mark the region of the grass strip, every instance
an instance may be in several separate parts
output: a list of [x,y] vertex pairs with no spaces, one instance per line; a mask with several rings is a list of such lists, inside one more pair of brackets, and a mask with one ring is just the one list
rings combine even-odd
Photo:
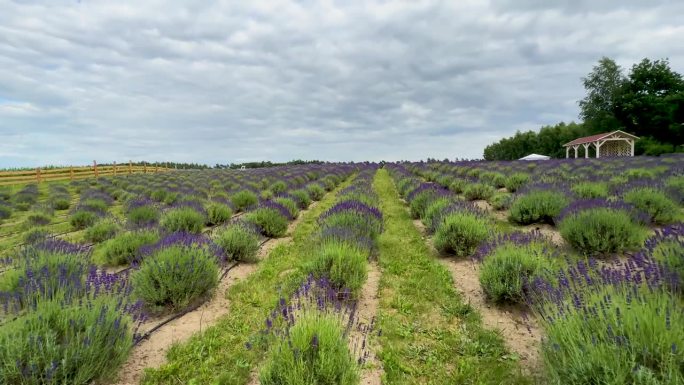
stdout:
[[379,241],[379,261],[383,274],[380,283],[379,326],[381,330],[380,344],[382,349],[379,355],[385,371],[383,383],[396,385],[405,384],[526,384],[531,382],[522,373],[515,357],[508,353],[500,336],[495,332],[483,328],[478,313],[468,304],[464,303],[460,294],[455,290],[451,275],[433,256],[416,228],[400,199],[393,182],[387,171],[381,168],[375,176],[374,187],[380,198],[382,211],[385,219],[385,230]]
[[260,262],[258,270],[246,279],[237,283],[228,290],[227,298],[230,302],[230,312],[216,324],[200,334],[195,335],[185,343],[175,345],[167,352],[168,363],[157,369],[147,369],[142,384],[215,384],[230,385],[245,384],[249,381],[251,372],[264,357],[266,350],[257,348],[247,349],[246,344],[250,338],[264,328],[264,322],[268,315],[276,306],[279,299],[295,289],[306,277],[301,267],[311,258],[312,240],[311,235],[317,228],[317,220],[320,214],[332,206],[336,201],[337,192],[348,186],[353,178],[350,178],[324,197],[316,206],[307,211],[293,234],[293,242],[289,244],[282,244],[274,248],[265,260]]

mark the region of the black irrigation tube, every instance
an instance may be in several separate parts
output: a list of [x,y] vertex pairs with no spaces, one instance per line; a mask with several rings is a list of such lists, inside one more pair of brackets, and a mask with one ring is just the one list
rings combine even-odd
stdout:
[[[156,325],[134,341],[133,346],[138,345],[142,341],[149,338],[151,335],[165,325],[199,308],[205,302],[199,302],[178,313],[173,315]],[[231,270],[239,265],[239,262],[235,262],[225,270],[220,277],[219,282],[225,278],[225,277]]]

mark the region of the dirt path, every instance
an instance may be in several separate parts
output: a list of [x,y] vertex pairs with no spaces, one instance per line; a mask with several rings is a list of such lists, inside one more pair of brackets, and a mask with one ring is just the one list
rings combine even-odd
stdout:
[[456,286],[458,290],[470,304],[480,312],[485,327],[499,330],[509,348],[520,357],[523,367],[535,371],[540,365],[539,354],[542,332],[534,319],[522,308],[518,306],[508,306],[496,305],[488,302],[479,282],[479,264],[469,259],[459,260],[441,258],[440,260],[451,273]]
[[[376,262],[371,262],[367,280],[365,282],[360,295],[357,311],[357,318],[358,328],[350,333],[350,346],[353,351],[367,352],[364,368],[361,373],[361,379],[360,384],[365,385],[380,385],[383,371],[381,363],[377,358],[376,353],[379,349],[374,331],[379,303],[379,298],[378,293],[381,275],[380,268]],[[374,338],[369,338],[371,334]]]
[[[470,259],[456,259],[439,256],[438,252],[434,247],[430,238],[424,237],[434,256],[450,271],[457,290],[464,296],[464,300],[479,311],[482,318],[483,326],[500,331],[509,349],[520,357],[522,366],[531,372],[537,372],[540,367],[539,352],[542,335],[542,331],[531,314],[521,307],[496,305],[488,301],[479,281],[479,274],[480,264]],[[417,229],[424,235],[424,227],[421,221],[412,221]]]

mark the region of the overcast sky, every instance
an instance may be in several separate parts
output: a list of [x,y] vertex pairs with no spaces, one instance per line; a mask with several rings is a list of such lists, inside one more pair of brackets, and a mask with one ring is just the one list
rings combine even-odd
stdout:
[[284,161],[297,158],[343,161],[481,157],[485,145],[517,131],[578,119],[577,100],[585,95],[580,80],[602,56],[612,57],[626,69],[643,58],[669,58],[672,69],[684,74],[684,1],[582,0],[312,1],[258,0],[242,1],[122,1],[0,0],[0,167],[137,160],[223,163],[262,160]]

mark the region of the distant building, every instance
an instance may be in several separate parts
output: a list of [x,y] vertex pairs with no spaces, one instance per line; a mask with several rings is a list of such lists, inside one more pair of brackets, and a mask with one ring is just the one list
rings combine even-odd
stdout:
[[520,160],[549,160],[550,158],[550,157],[545,155],[535,154],[534,153],[529,155],[528,155],[519,159]]
[[635,140],[639,139],[638,137],[620,130],[617,130],[612,132],[600,134],[579,138],[563,145],[566,149],[566,158],[570,158],[570,148],[574,149],[574,158],[578,158],[578,150],[581,145],[584,149],[585,158],[589,158],[589,149],[594,145],[597,159],[602,156],[607,157],[634,157],[634,150]]

